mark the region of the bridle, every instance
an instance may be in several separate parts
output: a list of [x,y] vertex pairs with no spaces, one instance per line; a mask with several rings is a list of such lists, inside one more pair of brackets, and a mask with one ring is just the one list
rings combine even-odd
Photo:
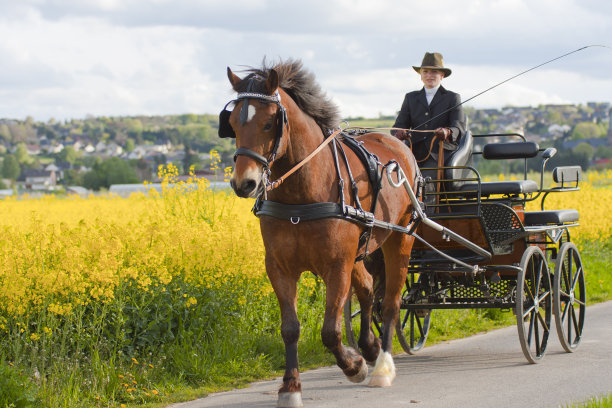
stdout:
[[[240,114],[240,121],[242,125],[247,121],[248,111],[249,99],[255,99],[267,103],[274,103],[278,106],[277,121],[277,129],[273,149],[269,157],[267,158],[249,149],[241,147],[236,150],[234,154],[234,162],[240,154],[248,157],[263,165],[264,172],[269,172],[271,164],[276,158],[282,137],[285,129],[288,125],[288,121],[286,109],[281,103],[281,97],[278,89],[274,95],[270,95],[248,91],[246,92],[238,93],[236,98],[228,102],[219,116],[219,136],[223,138],[236,138],[236,135],[229,122],[229,117],[232,112],[226,108],[231,104],[244,99]],[[253,80],[251,80],[247,89],[251,89]]]
[[[244,99],[245,101],[241,109],[240,116],[241,125],[245,123],[248,113],[248,107],[249,99],[255,99],[269,103],[274,103],[278,106],[277,121],[278,125],[273,149],[269,158],[267,158],[249,149],[240,147],[234,152],[234,162],[240,154],[248,157],[263,165],[264,196],[269,191],[279,186],[289,176],[300,168],[332,141],[341,130],[339,129],[332,133],[312,152],[283,175],[274,181],[270,181],[270,167],[272,163],[276,158],[280,144],[286,127],[288,127],[288,119],[286,109],[281,103],[281,97],[278,89],[274,95],[270,95],[247,91],[248,92],[239,93],[235,99],[228,102],[219,116],[219,136],[223,138],[236,138],[235,133],[229,122],[229,116],[233,113],[226,108],[231,104]],[[251,89],[252,83],[251,81],[247,89]]]

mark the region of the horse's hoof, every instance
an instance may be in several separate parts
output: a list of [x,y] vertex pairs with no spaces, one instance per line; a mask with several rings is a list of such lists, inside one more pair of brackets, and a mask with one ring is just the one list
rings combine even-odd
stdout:
[[366,378],[368,373],[368,367],[364,360],[363,359],[359,361],[361,361],[361,365],[360,370],[356,375],[352,376],[347,376],[348,380],[354,383],[359,383],[363,382]]
[[396,375],[395,371],[395,367],[392,356],[389,352],[381,352],[378,357],[376,363],[374,370],[373,370],[371,379],[368,385],[370,387],[386,387],[391,386],[392,382]]
[[278,394],[277,408],[289,408],[302,407],[303,405],[301,396],[301,392],[284,392]]
[[368,387],[388,387],[392,385],[392,380],[390,376],[386,375],[376,375],[372,376],[369,383],[368,382]]

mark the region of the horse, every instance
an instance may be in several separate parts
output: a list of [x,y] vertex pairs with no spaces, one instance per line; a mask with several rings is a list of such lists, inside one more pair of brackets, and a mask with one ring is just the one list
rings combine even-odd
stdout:
[[[405,281],[414,237],[404,233],[373,227],[365,245],[360,238],[367,227],[338,216],[308,219],[309,212],[302,214],[290,212],[291,216],[260,215],[260,228],[265,249],[265,268],[279,304],[281,317],[281,333],[285,347],[285,370],[277,401],[277,407],[302,407],[297,345],[300,333],[300,325],[297,314],[297,284],[302,273],[309,270],[326,284],[325,312],[321,335],[323,343],[335,357],[337,364],[351,382],[363,382],[369,373],[366,361],[376,363],[368,386],[381,387],[390,386],[395,376],[395,368],[391,354],[393,333],[399,314],[401,291]],[[227,77],[238,98],[229,102],[220,116],[220,134],[236,138],[235,165],[230,185],[239,197],[258,198],[285,208],[303,210],[322,203],[337,205],[347,197],[345,205],[374,210],[375,218],[404,226],[410,225],[413,205],[405,190],[393,187],[383,179],[377,196],[363,164],[351,149],[344,152],[344,162],[337,159],[340,110],[322,90],[312,73],[304,68],[301,61],[291,59],[268,65],[265,58],[261,68],[247,68],[243,79],[227,68]],[[343,307],[353,287],[361,307],[361,327],[371,328],[373,293],[373,279],[361,260],[356,261],[357,254],[381,249],[384,255],[385,291],[383,306],[383,337],[379,340],[371,330],[361,330],[358,342],[361,353],[342,344],[341,326]],[[408,147],[394,136],[371,132],[354,138],[377,158],[380,164],[392,161],[399,165],[413,185],[418,173],[417,163]],[[342,180],[352,179],[356,190]],[[233,110],[227,110],[230,103],[234,104]]]

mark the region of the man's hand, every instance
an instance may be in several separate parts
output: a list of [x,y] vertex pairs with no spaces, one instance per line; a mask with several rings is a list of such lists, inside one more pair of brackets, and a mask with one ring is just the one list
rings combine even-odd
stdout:
[[451,141],[452,132],[450,128],[442,127],[441,127],[434,130],[434,136],[440,140],[443,141]]
[[393,131],[393,135],[400,140],[404,140],[408,138],[408,136],[407,132],[403,129],[396,129]]

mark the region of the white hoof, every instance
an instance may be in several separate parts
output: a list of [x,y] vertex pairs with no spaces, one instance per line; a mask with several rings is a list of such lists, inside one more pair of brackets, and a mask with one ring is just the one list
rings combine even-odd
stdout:
[[369,384],[368,382],[368,387],[390,387],[392,384],[392,380],[389,376],[383,375],[373,375],[371,378]]
[[277,408],[289,408],[302,407],[303,405],[301,396],[301,392],[284,392],[278,394]]
[[387,387],[391,385],[395,377],[395,368],[392,356],[389,352],[381,352],[378,357],[376,361],[375,367],[372,373],[372,377],[368,385],[370,387]]
[[348,380],[354,383],[359,383],[363,382],[366,378],[368,373],[368,368],[366,362],[365,364],[365,360],[361,360],[361,367],[359,373],[353,376],[347,376]]

